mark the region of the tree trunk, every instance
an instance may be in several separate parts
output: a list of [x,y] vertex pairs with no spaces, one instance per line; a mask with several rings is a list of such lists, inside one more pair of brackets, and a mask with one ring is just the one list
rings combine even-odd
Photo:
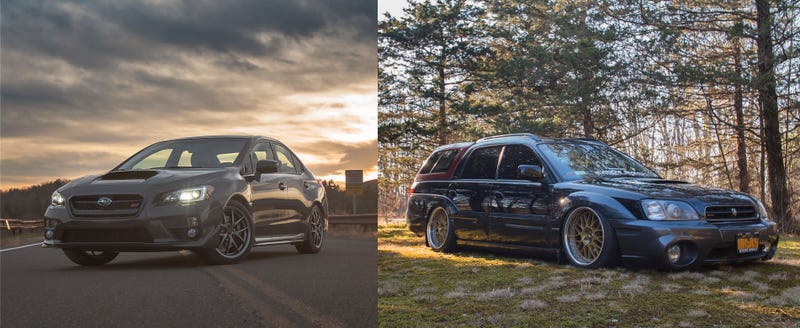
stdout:
[[447,134],[446,97],[445,71],[443,59],[438,68],[439,81],[438,82],[439,100],[438,127],[438,133],[439,145],[443,145],[447,144]]
[[746,146],[744,118],[743,109],[743,96],[741,76],[740,47],[738,38],[735,42],[735,52],[734,56],[735,72],[735,79],[734,104],[733,104],[736,117],[737,154],[737,159],[739,187],[740,192],[750,193],[750,182],[747,161],[747,151]]
[[768,182],[771,196],[772,209],[776,216],[776,220],[785,227],[792,220],[789,205],[789,196],[787,188],[786,172],[783,159],[781,136],[779,125],[779,114],[777,106],[777,97],[774,70],[774,56],[771,37],[771,27],[772,23],[769,0],[755,0],[757,15],[757,24],[758,32],[757,39],[758,71],[759,75],[756,81],[764,122],[764,143],[767,155],[767,167],[769,178]]

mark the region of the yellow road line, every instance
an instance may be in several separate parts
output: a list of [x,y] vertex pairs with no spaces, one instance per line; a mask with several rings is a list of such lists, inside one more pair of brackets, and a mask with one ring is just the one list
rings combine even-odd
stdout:
[[[278,327],[288,327],[293,325],[288,319],[272,310],[270,306],[262,301],[245,288],[239,285],[221,271],[225,271],[241,280],[249,287],[260,291],[262,295],[270,298],[288,307],[293,311],[310,322],[316,327],[344,328],[336,318],[323,314],[297,299],[279,290],[265,282],[231,265],[225,266],[205,266],[201,268],[218,281],[227,290],[237,297],[245,301],[245,305],[250,306],[256,315],[261,319],[264,324],[274,324]],[[184,256],[192,254],[186,250],[178,252]]]
[[253,295],[230,279],[222,272],[215,267],[205,266],[201,268],[209,274],[221,284],[223,288],[231,293],[236,297],[244,301],[243,305],[250,308],[260,319],[261,325],[279,327],[292,327],[294,326],[289,319],[272,310],[270,306],[259,299],[258,297]]
[[337,328],[344,327],[336,318],[323,314],[299,300],[275,288],[253,276],[233,266],[226,266],[222,269],[227,271],[261,291],[264,294],[269,296],[292,309],[293,311],[311,321],[315,326]]

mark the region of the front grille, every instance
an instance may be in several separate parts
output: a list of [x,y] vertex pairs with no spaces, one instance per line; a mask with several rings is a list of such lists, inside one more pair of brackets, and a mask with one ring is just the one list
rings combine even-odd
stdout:
[[[89,218],[94,217],[117,218],[128,217],[132,217],[137,215],[143,206],[143,198],[138,195],[93,195],[89,196],[75,196],[70,198],[70,203],[72,214],[76,217],[85,217]],[[104,197],[111,199],[111,203],[106,206],[98,205],[98,200]]]
[[754,206],[750,205],[727,205],[725,206],[710,206],[706,207],[706,219],[708,222],[715,223],[742,222],[758,222],[757,212]]
[[145,229],[137,228],[131,229],[97,229],[75,230],[64,230],[61,237],[61,242],[152,242],[153,239]]

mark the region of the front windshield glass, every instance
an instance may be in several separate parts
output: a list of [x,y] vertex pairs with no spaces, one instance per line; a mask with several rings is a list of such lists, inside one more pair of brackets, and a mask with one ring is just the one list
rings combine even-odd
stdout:
[[246,138],[221,138],[219,139],[197,139],[179,140],[161,143],[150,146],[142,151],[119,166],[118,170],[161,169],[166,168],[174,169],[187,168],[210,168],[231,167],[248,142]]
[[539,148],[549,160],[557,174],[564,180],[571,181],[593,176],[610,177],[631,177],[658,178],[657,174],[640,163],[608,146],[583,143],[555,142],[540,144]]

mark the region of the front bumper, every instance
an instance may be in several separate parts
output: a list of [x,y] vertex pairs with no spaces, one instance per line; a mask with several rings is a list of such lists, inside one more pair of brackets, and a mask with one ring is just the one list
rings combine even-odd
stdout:
[[[117,251],[157,251],[190,249],[216,246],[219,223],[223,216],[222,205],[211,200],[207,200],[187,205],[173,205],[161,206],[149,205],[141,210],[135,217],[115,218],[94,217],[90,218],[75,218],[66,207],[49,207],[45,214],[45,237],[42,247],[71,248]],[[188,230],[193,228],[196,234],[192,237]]]
[[[696,267],[705,264],[728,262],[739,262],[773,258],[777,247],[779,238],[775,222],[762,221],[744,224],[740,223],[712,224],[703,220],[693,221],[661,221],[639,220],[610,220],[615,230],[623,262],[634,265],[664,267],[674,269],[683,269]],[[739,253],[737,246],[737,238],[743,234],[758,238],[758,245],[754,251]],[[676,263],[668,259],[668,249],[676,245],[680,246],[682,259]]]

